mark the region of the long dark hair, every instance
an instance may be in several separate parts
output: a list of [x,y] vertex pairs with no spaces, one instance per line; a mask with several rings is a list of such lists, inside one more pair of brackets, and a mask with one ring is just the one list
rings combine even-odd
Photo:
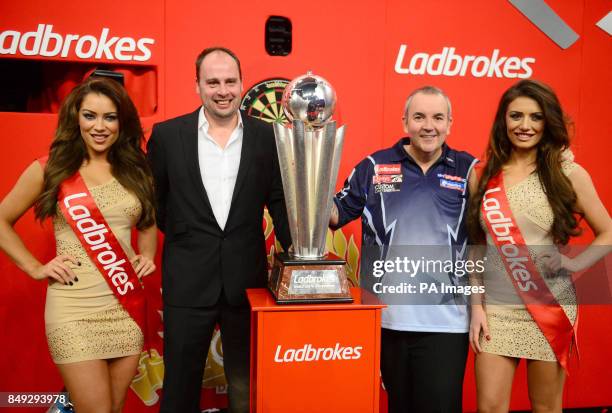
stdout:
[[48,160],[45,167],[43,189],[34,206],[35,215],[40,220],[57,215],[56,205],[59,187],[62,182],[76,173],[89,156],[86,146],[81,135],[78,118],[81,105],[85,97],[91,93],[103,95],[109,98],[117,108],[119,123],[119,136],[109,150],[107,159],[111,166],[111,173],[127,190],[135,194],[142,204],[142,212],[137,225],[137,229],[144,229],[154,224],[154,193],[151,172],[142,147],[144,136],[136,108],[123,87],[114,80],[98,77],[89,79],[73,89],[64,101],[60,109],[55,137],[51,145]]
[[506,114],[509,104],[519,97],[526,97],[535,100],[541,108],[545,121],[543,135],[537,147],[536,164],[536,171],[554,215],[554,219],[550,234],[556,244],[567,244],[570,237],[579,234],[577,217],[575,216],[577,197],[571,183],[561,169],[562,153],[569,148],[568,122],[564,115],[558,99],[554,92],[549,86],[535,80],[522,80],[510,87],[501,97],[494,120],[485,157],[486,163],[482,171],[477,191],[471,196],[467,219],[468,230],[473,242],[483,242],[484,234],[479,223],[480,206],[489,179],[501,172],[503,167],[509,160],[513,147],[507,135]]

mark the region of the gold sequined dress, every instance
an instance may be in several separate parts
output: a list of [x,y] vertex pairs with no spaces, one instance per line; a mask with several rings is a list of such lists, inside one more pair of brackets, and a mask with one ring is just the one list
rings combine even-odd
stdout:
[[[512,357],[548,361],[556,361],[556,357],[550,345],[522,302],[508,276],[491,236],[481,215],[481,225],[487,234],[487,256],[486,271],[483,278],[485,289],[486,312],[491,338],[490,342],[480,337],[480,343],[484,352]],[[566,313],[571,323],[575,324],[577,314],[576,297],[570,273],[562,273],[550,276],[537,259],[537,255],[548,249],[555,248],[549,232],[553,222],[553,213],[539,180],[537,173],[532,173],[528,178],[506,189],[506,195],[516,222],[530,251],[532,258],[551,291]],[[572,161],[573,157],[569,151],[562,165],[562,170],[568,176],[577,165]]]
[[[55,363],[60,364],[99,359],[107,359],[140,353],[143,345],[143,334],[136,323],[123,308],[114,295],[106,281],[87,255],[73,231],[60,213],[53,220],[57,251],[57,255],[68,254],[80,261],[81,266],[70,265],[79,280],[72,285],[64,285],[58,282],[52,282],[48,285],[45,312],[45,320],[47,339],[51,355]],[[135,254],[131,246],[131,231],[140,217],[141,207],[139,200],[121,186],[117,180],[113,179],[109,182],[89,189],[98,207],[129,258]]]

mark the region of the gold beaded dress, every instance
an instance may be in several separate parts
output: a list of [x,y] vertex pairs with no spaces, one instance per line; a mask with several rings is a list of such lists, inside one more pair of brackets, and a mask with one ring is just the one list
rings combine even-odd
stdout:
[[[487,236],[487,259],[483,282],[485,289],[486,314],[491,336],[490,342],[481,336],[480,343],[484,352],[512,357],[548,361],[556,361],[557,359],[549,343],[525,307],[512,284],[481,214],[481,225]],[[529,177],[506,189],[506,195],[516,222],[529,249],[531,256],[544,280],[570,320],[571,324],[575,324],[577,313],[576,298],[570,273],[562,272],[550,277],[537,259],[537,255],[547,249],[555,248],[549,231],[553,223],[553,213],[537,174],[533,172]],[[576,166],[571,152],[567,151],[561,166],[565,175],[569,175]]]
[[[45,310],[45,323],[47,339],[51,355],[56,364],[61,364],[98,359],[105,359],[140,354],[143,344],[143,334],[136,323],[123,308],[114,295],[107,282],[92,262],[76,236],[60,212],[53,220],[57,255],[67,254],[72,256],[82,264],[78,266],[69,264],[79,280],[71,286],[52,281],[48,286]],[[102,214],[129,258],[135,254],[131,246],[131,230],[137,222],[141,213],[141,206],[139,200],[120,185],[116,178],[107,183],[88,188]]]

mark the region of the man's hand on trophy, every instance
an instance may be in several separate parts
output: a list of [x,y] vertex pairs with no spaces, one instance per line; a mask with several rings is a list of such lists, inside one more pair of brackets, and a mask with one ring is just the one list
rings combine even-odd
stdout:
[[337,206],[334,201],[334,203],[332,203],[332,205],[329,224],[330,226],[334,226],[338,225],[339,219],[339,212]]

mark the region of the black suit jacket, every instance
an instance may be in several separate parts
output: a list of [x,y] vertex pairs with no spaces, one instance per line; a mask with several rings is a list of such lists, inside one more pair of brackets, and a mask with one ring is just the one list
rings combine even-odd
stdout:
[[262,227],[264,206],[267,206],[273,219],[276,234],[285,249],[291,244],[275,142],[271,125],[242,114],[244,128],[240,164],[225,230],[220,228],[214,216],[200,173],[197,136],[198,111],[154,125],[147,153],[155,180],[158,226],[165,235],[162,263],[162,282],[164,302],[175,306],[194,307],[208,306],[216,303],[223,287],[228,302],[233,305],[247,305],[245,288],[265,287],[267,280],[267,264],[264,235]]

